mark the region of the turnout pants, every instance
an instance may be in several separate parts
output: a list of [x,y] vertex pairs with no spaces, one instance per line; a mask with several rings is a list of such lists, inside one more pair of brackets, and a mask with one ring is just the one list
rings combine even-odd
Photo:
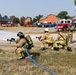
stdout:
[[18,48],[15,50],[17,57],[17,59],[21,59],[27,56],[26,52],[22,49],[24,48]]
[[55,47],[59,48],[60,44],[64,49],[67,49],[66,41],[57,41],[54,43],[54,47]]

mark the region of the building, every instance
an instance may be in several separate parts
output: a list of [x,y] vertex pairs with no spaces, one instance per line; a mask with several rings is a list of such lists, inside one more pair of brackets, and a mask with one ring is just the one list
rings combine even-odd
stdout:
[[51,14],[49,15],[48,16],[44,18],[39,20],[39,23],[52,23],[52,24],[56,22],[56,21],[60,19],[53,14]]
[[31,24],[31,22],[32,22],[30,17],[29,17],[25,19],[24,24]]
[[0,24],[6,24],[7,22],[4,18],[0,17]]
[[71,18],[73,19],[71,20],[76,21],[76,15]]
[[32,23],[32,21],[30,17],[26,17],[28,18],[25,18],[23,27],[24,26],[25,27],[31,27]]

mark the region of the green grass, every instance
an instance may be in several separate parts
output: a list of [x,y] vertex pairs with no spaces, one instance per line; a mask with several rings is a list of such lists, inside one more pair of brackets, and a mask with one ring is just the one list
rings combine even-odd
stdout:
[[[40,51],[40,49],[39,51],[40,47],[39,43],[37,43],[36,42],[35,47],[32,48],[31,53],[40,53],[40,56],[37,57],[36,61],[42,65],[48,68],[54,72],[58,75],[76,75],[76,53],[75,49],[71,52],[69,52],[65,50],[55,51],[47,49],[44,51]],[[37,66],[32,62],[31,61],[29,58],[26,58],[22,60],[17,60],[16,55],[14,52],[15,50],[15,46],[16,45],[12,44],[8,46],[8,44],[6,44],[6,48],[4,48],[3,44],[0,48],[0,75],[52,75],[50,74],[46,71],[47,70],[42,69]]]

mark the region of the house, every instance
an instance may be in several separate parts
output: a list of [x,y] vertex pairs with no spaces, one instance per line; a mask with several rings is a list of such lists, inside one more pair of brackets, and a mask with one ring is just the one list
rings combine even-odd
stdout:
[[71,20],[76,21],[76,15],[71,18],[73,19]]
[[32,22],[30,17],[29,17],[25,19],[24,24],[31,24],[31,22]]
[[7,22],[4,18],[0,17],[0,24],[6,24]]
[[39,23],[54,23],[58,20],[60,19],[53,14],[51,14],[49,15],[48,16],[44,18],[39,20]]
[[23,27],[24,26],[25,27],[31,27],[32,23],[32,21],[30,17],[26,17],[28,18],[25,18]]
[[7,19],[8,23],[9,24],[13,24],[13,19]]

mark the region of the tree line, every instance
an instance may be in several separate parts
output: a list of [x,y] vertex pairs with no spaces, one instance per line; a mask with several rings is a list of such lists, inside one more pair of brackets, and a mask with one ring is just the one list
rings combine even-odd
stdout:
[[[9,17],[6,15],[5,15],[2,17],[1,13],[0,16],[1,17],[5,19],[6,21],[6,19],[10,19],[13,20],[13,23],[17,23],[22,22],[23,23],[26,18],[29,18],[27,17],[25,17],[23,16],[19,18],[15,16],[11,16]],[[67,11],[62,11],[56,15],[57,17],[62,19],[66,19],[70,18],[70,14],[69,16]],[[39,14],[38,16],[35,16],[35,18],[29,17],[31,20],[32,23],[38,22],[39,21],[41,17],[42,17],[44,16]]]

